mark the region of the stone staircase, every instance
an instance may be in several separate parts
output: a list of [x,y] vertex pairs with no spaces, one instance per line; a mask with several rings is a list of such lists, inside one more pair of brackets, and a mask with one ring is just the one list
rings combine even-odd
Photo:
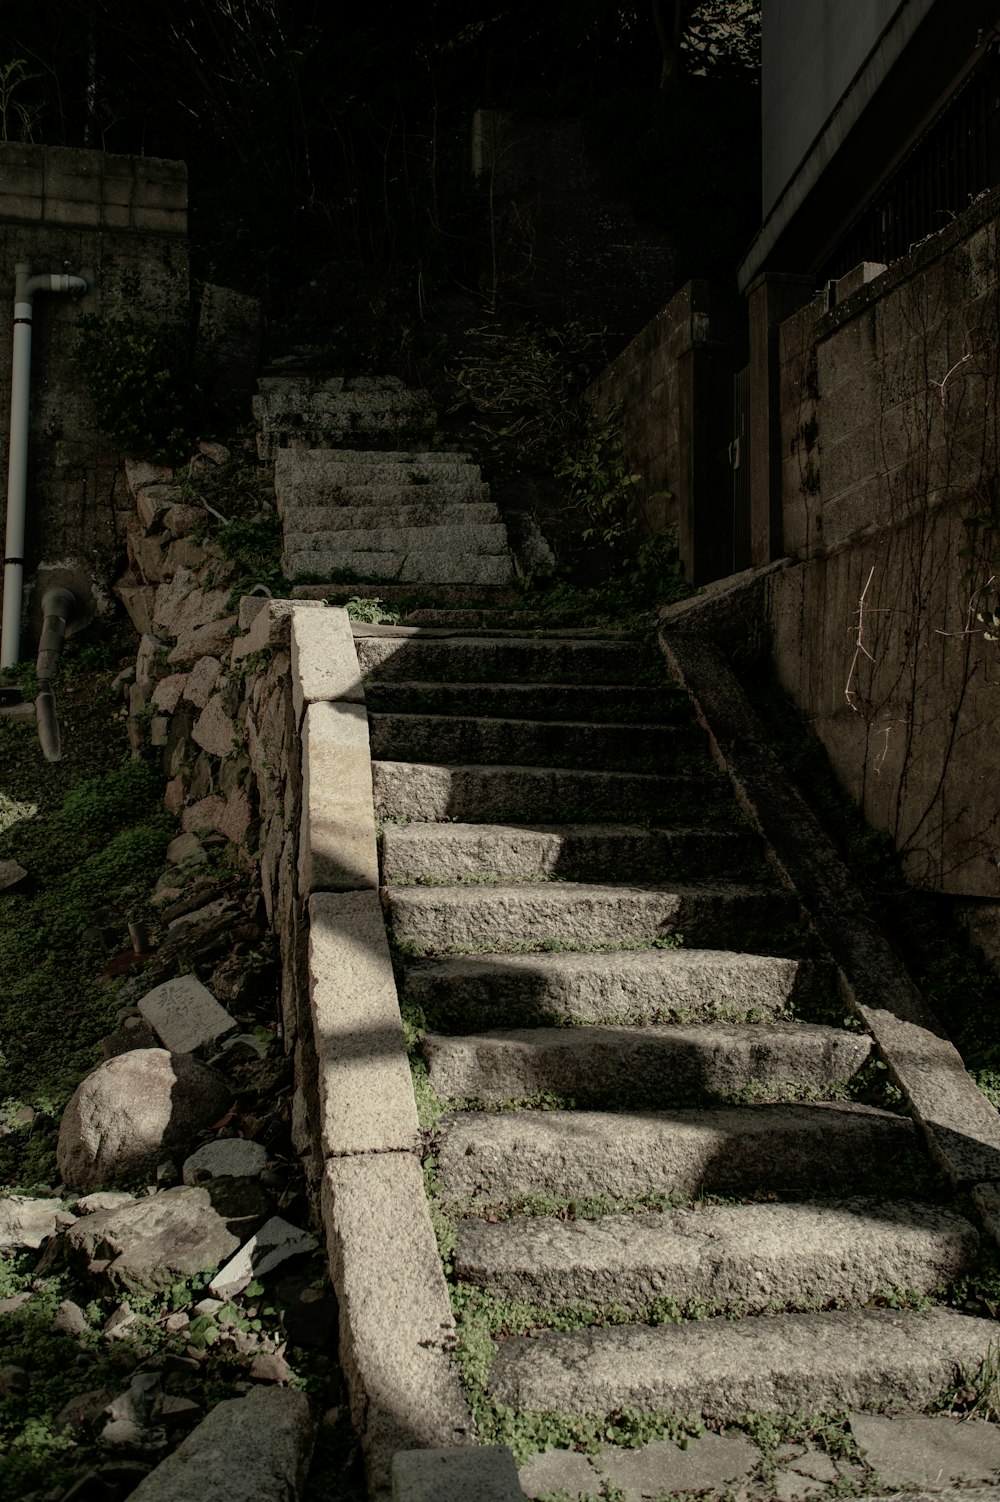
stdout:
[[[419,395],[374,382],[369,418],[358,417],[357,383],[310,384],[301,410],[272,382],[258,404],[284,522],[286,573],[312,579],[298,594],[425,594],[441,603],[432,627],[353,626],[367,706],[383,905],[397,957],[400,1005],[416,1047],[412,1065],[430,1162],[434,1214],[459,1310],[468,1310],[468,1291],[507,1310],[463,1367],[481,1437],[505,1439],[527,1418],[646,1416],[650,1433],[672,1434],[678,1415],[694,1415],[721,1429],[759,1411],[920,1409],[978,1372],[997,1330],[993,1321],[952,1308],[944,1292],[976,1266],[981,1239],[906,1110],[874,1105],[885,1077],[863,1006],[854,1007],[827,949],[805,933],[798,899],[774,878],[764,845],[742,812],[657,644],[591,631],[572,632],[475,608],[504,598],[514,574],[503,525],[474,464],[425,447],[434,416]],[[529,1493],[587,1490],[570,1447]],[[682,1491],[690,1473],[668,1458],[657,1492]],[[398,442],[395,412],[413,448],[379,447]]]

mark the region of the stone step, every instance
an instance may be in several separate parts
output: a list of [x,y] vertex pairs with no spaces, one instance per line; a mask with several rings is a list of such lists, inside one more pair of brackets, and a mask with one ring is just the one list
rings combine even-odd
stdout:
[[486,507],[493,513],[496,509],[490,498],[490,487],[477,478],[478,472],[473,465],[467,467],[473,472],[471,478],[439,481],[427,477],[413,484],[405,472],[396,481],[344,482],[345,471],[330,472],[329,482],[319,483],[318,477],[311,476],[308,483],[299,484],[293,490],[283,484],[279,497],[279,510],[289,523],[305,530],[311,523],[303,519],[307,513],[323,520],[317,525],[325,525],[345,511],[362,510],[383,518],[391,509],[411,507],[438,511],[469,506]]
[[416,502],[388,502],[382,505],[364,503],[320,506],[310,505],[285,509],[285,548],[290,551],[308,548],[313,538],[345,532],[377,532],[381,529],[408,529],[432,526],[467,528],[495,527],[501,525],[499,513],[494,503],[442,503],[430,499]]
[[723,869],[731,874],[762,860],[760,843],[749,830],[697,829],[652,830],[639,826],[601,824],[517,826],[486,824],[437,823],[384,826],[381,841],[383,883],[497,881],[509,883],[548,879],[594,882],[605,881],[609,872],[626,871],[632,881],[659,881],[671,875],[709,876]]
[[871,1039],[855,1032],[795,1021],[765,1024],[704,1024],[521,1029],[460,1036],[425,1035],[420,1046],[431,1083],[441,1100],[473,1100],[488,1107],[548,1094],[594,1103],[599,1100],[656,1108],[688,1104],[709,1097],[732,1100],[751,1090],[755,1100],[778,1102],[797,1091],[815,1098],[828,1098],[848,1085],[871,1056]]
[[392,927],[398,940],[440,953],[468,950],[548,949],[559,946],[577,949],[638,946],[666,939],[679,931],[689,945],[736,947],[748,928],[769,934],[777,922],[790,920],[796,909],[791,899],[778,889],[725,882],[653,886],[552,883],[390,888],[388,894]]
[[483,484],[479,466],[469,460],[467,455],[411,450],[343,450],[321,449],[284,449],[275,456],[275,491],[281,510],[303,504],[323,504],[326,496],[358,487],[386,486],[395,491],[401,486],[428,487],[432,485],[479,486]]
[[554,809],[567,821],[617,821],[644,815],[662,821],[688,822],[709,805],[731,799],[728,783],[711,772],[669,775],[512,766],[449,766],[377,760],[371,763],[376,817],[420,822],[452,819],[464,822],[536,821],[549,817]]
[[952,1386],[972,1379],[996,1338],[996,1322],[939,1308],[921,1312],[875,1309],[775,1315],[735,1321],[723,1317],[655,1327],[629,1325],[511,1337],[500,1343],[487,1385],[492,1399],[519,1412],[548,1410],[605,1414],[623,1408],[641,1411],[667,1410],[729,1421],[750,1412],[862,1408],[890,1403],[908,1408],[923,1408]]
[[[377,593],[384,603],[402,612],[407,612],[414,602],[431,598],[438,600],[452,600],[457,602],[490,600],[499,605],[515,603],[519,597],[518,589],[512,584],[497,586],[390,584],[381,583],[375,590],[360,590],[362,594]],[[360,591],[357,583],[327,583],[318,584],[297,584],[291,590],[291,599],[323,599],[332,604],[345,604]]]
[[368,680],[365,692],[369,712],[402,714],[469,715],[478,717],[629,724],[654,723],[671,725],[694,723],[688,699],[667,685],[660,687],[601,685],[509,683],[447,683]]
[[698,725],[645,725],[437,715],[375,712],[368,711],[372,757],[415,762],[443,762],[569,767],[625,771],[679,769],[695,764],[710,766],[707,738]]
[[448,1120],[438,1152],[440,1190],[445,1202],[474,1208],[517,1203],[530,1196],[570,1200],[602,1195],[631,1203],[643,1196],[674,1192],[723,1194],[849,1192],[907,1190],[922,1159],[921,1139],[909,1118],[854,1103],[814,1103],[635,1113],[569,1112],[460,1113]]
[[357,381],[346,381],[338,388],[336,379],[310,383],[300,378],[263,378],[251,403],[253,415],[266,432],[292,432],[316,427],[324,431],[364,434],[398,430],[430,431],[436,423],[436,412],[426,391],[381,383],[360,387]]
[[385,582],[498,586],[509,584],[515,576],[509,554],[477,554],[443,553],[439,550],[427,550],[369,552],[344,550],[332,551],[324,547],[317,551],[300,551],[284,557],[283,564],[286,573],[291,579],[304,574],[309,576],[350,573],[360,582],[380,583]]
[[327,554],[363,552],[367,553],[441,550],[444,554],[461,553],[506,554],[508,533],[502,524],[479,526],[461,526],[439,525],[408,527],[385,527],[367,530],[325,530],[313,538],[294,532],[286,535],[286,553],[293,557],[298,552],[312,551]]
[[974,1227],[960,1215],[925,1204],[860,1197],[839,1201],[715,1205],[569,1221],[550,1216],[518,1218],[493,1223],[471,1218],[459,1219],[453,1271],[460,1280],[487,1288],[494,1294],[552,1307],[573,1302],[620,1305],[635,1311],[665,1298],[675,1306],[708,1305],[714,1313],[760,1314],[777,1306],[804,1310],[866,1303],[890,1288],[929,1294],[967,1272],[977,1253],[980,1239]]
[[672,1021],[758,1021],[785,1016],[792,1006],[814,1007],[832,999],[836,979],[830,965],[727,951],[683,948],[587,954],[488,955],[413,962],[406,970],[402,985],[402,999],[432,1014],[438,1027],[442,1016],[458,1027],[493,1027],[568,1019],[576,1023],[613,1022],[642,1024]]
[[384,638],[365,639],[357,644],[362,673],[374,680],[416,680],[455,683],[487,682],[492,684],[511,682],[578,684],[651,685],[663,682],[665,675],[661,658],[652,647],[636,641],[544,638]]

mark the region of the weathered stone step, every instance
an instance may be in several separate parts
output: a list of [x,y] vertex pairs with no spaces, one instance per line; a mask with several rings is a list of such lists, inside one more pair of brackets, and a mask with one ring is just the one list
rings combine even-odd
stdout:
[[252,399],[252,413],[266,433],[287,432],[317,428],[329,434],[360,434],[399,430],[430,431],[436,422],[436,414],[426,390],[406,388],[402,383],[380,378],[320,378],[300,377],[264,377],[258,383],[258,392]]
[[477,478],[478,470],[470,465],[471,479],[439,480],[427,478],[413,484],[405,470],[397,481],[376,481],[344,482],[345,470],[325,471],[330,480],[320,484],[318,477],[310,477],[309,482],[290,489],[286,483],[279,494],[279,509],[288,524],[305,530],[312,523],[304,519],[308,515],[324,526],[345,511],[362,510],[384,519],[386,512],[395,508],[415,507],[421,510],[440,511],[463,507],[487,508],[494,514],[496,509],[490,498],[489,486]]
[[385,638],[359,640],[358,651],[362,673],[374,680],[436,680],[453,683],[492,682],[522,682],[568,684],[602,683],[619,685],[646,684],[664,681],[662,661],[653,649],[639,642],[614,640],[606,641],[542,638],[527,639],[493,638]]
[[742,1320],[716,1318],[658,1327],[624,1325],[573,1332],[546,1332],[534,1337],[509,1337],[500,1344],[487,1386],[493,1399],[520,1412],[545,1410],[606,1413],[625,1407],[641,1411],[669,1410],[726,1420],[751,1412],[861,1408],[893,1402],[912,1409],[927,1405],[949,1387],[974,1376],[996,1337],[996,1322],[939,1308],[928,1311],[867,1310],[788,1314]]
[[440,1188],[445,1201],[475,1207],[519,1202],[529,1195],[571,1200],[604,1195],[626,1201],[667,1192],[737,1194],[764,1192],[788,1193],[908,1189],[923,1152],[916,1128],[909,1119],[869,1107],[845,1103],[818,1103],[805,1105],[761,1105],[708,1110],[633,1113],[571,1112],[460,1113],[449,1120],[438,1153]]
[[854,1032],[811,1024],[777,1022],[768,1024],[717,1024],[518,1029],[461,1036],[425,1035],[420,1046],[432,1085],[442,1100],[474,1100],[490,1107],[546,1093],[586,1100],[602,1099],[660,1108],[688,1103],[706,1096],[729,1100],[751,1089],[757,1101],[782,1101],[794,1090],[811,1092],[815,1098],[827,1097],[846,1086],[872,1054],[870,1038]]
[[363,503],[322,506],[312,505],[290,508],[285,511],[285,546],[288,551],[306,549],[314,538],[365,530],[421,528],[432,526],[475,528],[500,525],[499,513],[494,503],[440,503],[431,499],[417,502],[391,502],[381,505]]
[[406,1001],[470,1026],[495,1027],[564,1017],[578,1023],[607,1022],[648,1023],[677,1020],[747,1021],[783,1016],[792,1005],[812,1006],[831,997],[834,981],[831,967],[811,962],[723,951],[682,949],[583,954],[488,955],[411,963],[404,976],[402,994]]
[[365,699],[370,711],[405,714],[468,715],[496,718],[589,721],[593,723],[693,723],[688,699],[667,686],[659,687],[509,683],[447,683],[368,680]]
[[698,725],[643,725],[541,720],[369,712],[371,754],[377,758],[409,761],[576,767],[623,771],[676,769],[695,762],[709,767],[708,742]]
[[469,554],[419,550],[391,552],[334,551],[324,548],[317,551],[300,551],[284,557],[285,573],[294,578],[301,574],[320,575],[348,572],[361,582],[380,583],[384,582],[502,586],[508,584],[514,577],[513,565],[507,554]]
[[296,449],[279,452],[275,458],[275,490],[281,510],[303,504],[324,504],[324,498],[338,491],[360,486],[421,487],[443,484],[482,485],[480,466],[469,461],[468,455],[421,451],[377,450],[372,451],[323,449],[307,450]]
[[610,872],[625,871],[633,881],[659,881],[670,875],[709,876],[721,870],[733,873],[761,860],[761,848],[751,831],[686,828],[653,831],[640,826],[594,824],[529,826],[481,824],[433,823],[384,826],[381,839],[382,883],[434,881],[463,882],[481,880],[520,882],[551,878],[592,882],[605,880]]
[[758,1314],[776,1306],[809,1310],[836,1304],[863,1305],[888,1288],[929,1293],[965,1273],[978,1252],[979,1238],[974,1226],[958,1214],[920,1203],[859,1197],[843,1201],[717,1205],[570,1221],[544,1216],[490,1222],[468,1218],[458,1221],[454,1266],[456,1277],[499,1294],[547,1306],[576,1302],[617,1304],[636,1311],[663,1297],[682,1308],[693,1303],[707,1304],[716,1313]]
[[580,949],[648,944],[680,932],[688,944],[735,948],[748,929],[771,933],[777,921],[790,920],[796,910],[790,898],[778,889],[734,883],[651,885],[612,885],[553,882],[520,885],[420,886],[389,888],[391,921],[397,939],[439,953],[468,950],[545,949],[560,945]]
[[617,821],[644,815],[660,821],[688,822],[707,806],[730,797],[728,783],[711,772],[669,775],[512,766],[449,766],[377,760],[371,763],[376,817],[420,821],[455,819],[464,822],[537,821],[551,816],[554,809],[567,821]]
[[324,530],[313,541],[297,532],[286,539],[286,551],[294,556],[295,550],[331,553],[375,552],[390,551],[399,552],[438,549],[445,553],[453,552],[494,554],[507,552],[507,531],[502,524],[479,526],[436,525],[408,527],[386,527],[358,531],[342,529]]

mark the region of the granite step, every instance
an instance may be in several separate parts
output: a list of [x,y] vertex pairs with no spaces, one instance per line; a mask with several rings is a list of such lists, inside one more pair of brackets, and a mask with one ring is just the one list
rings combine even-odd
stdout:
[[552,1411],[607,1413],[624,1408],[642,1411],[668,1410],[728,1421],[752,1412],[864,1408],[889,1404],[916,1410],[939,1398],[946,1389],[972,1378],[997,1338],[995,1321],[938,1308],[927,1311],[880,1309],[789,1314],[734,1320],[722,1317],[656,1327],[628,1325],[510,1337],[501,1342],[487,1383],[491,1398],[519,1412]]
[[678,931],[691,946],[754,948],[745,942],[748,930],[770,934],[778,922],[794,918],[795,903],[779,889],[728,882],[657,885],[618,885],[546,882],[533,884],[388,888],[387,899],[396,940],[437,953],[473,951],[624,948],[672,942]]
[[440,550],[445,556],[454,552],[492,554],[505,553],[507,548],[507,530],[502,524],[476,526],[448,525],[420,525],[406,528],[387,525],[378,528],[357,530],[327,528],[312,538],[300,532],[286,533],[286,553],[293,556],[300,552],[311,550],[325,554],[392,551],[396,552]]
[[908,1118],[867,1106],[841,1102],[750,1106],[661,1112],[464,1112],[448,1118],[438,1151],[439,1185],[444,1202],[474,1209],[495,1205],[515,1205],[533,1196],[573,1201],[599,1195],[631,1203],[644,1196],[675,1193],[736,1195],[762,1193],[803,1194],[909,1190],[924,1156],[916,1127]]
[[617,724],[501,718],[373,712],[369,709],[371,755],[381,760],[574,767],[622,771],[676,769],[693,764],[710,765],[707,739],[698,725]]
[[716,1313],[760,1314],[776,1307],[805,1310],[867,1303],[892,1288],[928,1294],[966,1273],[977,1255],[980,1237],[968,1220],[953,1212],[907,1200],[857,1197],[848,1200],[703,1206],[576,1220],[537,1215],[492,1223],[471,1217],[458,1220],[454,1265],[456,1278],[503,1296],[552,1307],[575,1302],[618,1305],[635,1312],[663,1299],[675,1310],[701,1304]]
[[289,551],[306,548],[313,537],[335,533],[434,526],[459,527],[500,526],[499,512],[492,502],[440,502],[431,497],[419,498],[420,487],[414,487],[418,494],[415,500],[393,500],[378,504],[363,500],[352,504],[306,505],[285,509],[285,546]]
[[581,1102],[608,1101],[658,1109],[689,1104],[707,1097],[731,1101],[752,1090],[754,1101],[781,1102],[797,1092],[813,1099],[829,1098],[844,1090],[868,1061],[873,1046],[866,1035],[825,1026],[781,1021],[768,1024],[694,1024],[517,1029],[460,1036],[428,1033],[422,1040],[421,1050],[432,1086],[441,1100],[471,1100],[488,1107],[549,1094]]
[[[364,510],[383,518],[390,509],[412,507],[438,511],[466,506],[496,510],[490,499],[490,487],[479,479],[477,467],[469,465],[469,478],[436,480],[428,476],[412,481],[409,472],[402,468],[396,480],[350,480],[350,471],[328,467],[310,479],[310,484],[283,485],[278,497],[279,510],[289,524],[305,529],[311,524],[303,518],[308,514],[323,518],[322,525],[327,525],[341,513],[353,510]],[[309,451],[311,457],[322,451]]]
[[[282,510],[304,504],[323,504],[327,496],[356,487],[387,486],[396,492],[400,486],[422,488],[434,485],[480,487],[483,483],[479,466],[462,454],[438,453],[419,450],[381,450],[291,449],[275,455],[275,487],[279,506]],[[481,492],[475,492],[471,498],[481,499]]]
[[414,548],[408,551],[355,551],[347,549],[331,550],[325,547],[318,550],[299,551],[284,557],[283,566],[288,577],[334,575],[348,573],[360,583],[404,583],[434,586],[444,584],[471,586],[505,586],[514,579],[513,565],[508,554],[449,553],[444,555],[437,549]]
[[408,966],[402,981],[402,999],[433,1014],[438,1030],[441,1015],[465,1030],[475,1022],[486,1028],[568,1019],[576,1023],[610,1022],[643,1024],[676,1021],[760,1021],[785,1017],[791,1008],[824,1006],[833,1000],[835,983],[832,967],[815,962],[716,950],[680,949],[585,954],[486,955],[414,962]]
[[370,712],[404,714],[459,715],[520,720],[573,721],[594,723],[690,725],[694,723],[687,696],[669,686],[600,685],[509,683],[447,683],[368,680],[366,684],[366,702]]
[[552,636],[523,639],[402,636],[360,639],[357,644],[362,674],[375,681],[413,680],[461,683],[528,683],[641,685],[661,684],[665,676],[662,660],[653,648],[633,641],[580,639],[562,639]]
[[594,882],[606,880],[609,871],[627,872],[631,881],[658,881],[677,874],[704,878],[719,872],[745,871],[763,859],[760,845],[751,831],[702,828],[648,829],[642,826],[602,824],[557,825],[429,824],[385,825],[381,838],[382,877],[383,883],[496,881],[509,883],[554,879]]
[[[565,821],[617,822],[645,816],[658,822],[688,824],[708,808],[732,802],[728,783],[713,771],[673,775],[519,766],[442,765],[376,760],[371,764],[376,818],[413,821],[454,820],[464,822],[535,822],[550,817],[555,810]],[[732,819],[736,819],[736,806],[732,803]]]

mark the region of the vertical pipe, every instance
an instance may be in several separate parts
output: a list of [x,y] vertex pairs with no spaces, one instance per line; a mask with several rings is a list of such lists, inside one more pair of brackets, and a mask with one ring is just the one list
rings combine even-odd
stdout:
[[30,263],[19,263],[16,268],[11,389],[10,427],[2,621],[0,640],[0,670],[17,663],[19,655],[24,561],[25,507],[27,475],[28,425],[31,357],[32,349],[32,302],[28,287],[31,270]]

